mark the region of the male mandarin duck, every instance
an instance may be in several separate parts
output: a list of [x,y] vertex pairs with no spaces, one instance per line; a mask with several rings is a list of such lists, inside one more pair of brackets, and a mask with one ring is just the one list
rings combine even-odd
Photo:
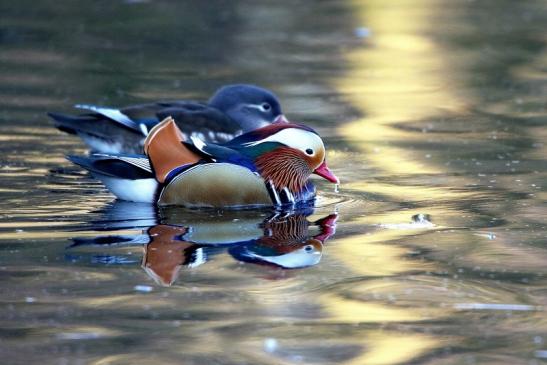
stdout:
[[65,132],[78,135],[93,151],[103,153],[142,153],[144,141],[150,130],[169,115],[174,119],[184,135],[197,137],[204,141],[217,143],[226,142],[243,133],[277,122],[287,122],[277,98],[271,91],[252,85],[237,84],[222,87],[205,103],[181,100],[151,103],[131,106],[119,109],[100,107],[89,105],[76,105],[77,108],[87,110],[87,114],[75,116],[53,113],[48,113],[55,121],[56,127]]
[[88,170],[105,184],[108,189],[120,199],[138,202],[155,202],[161,205],[181,205],[193,207],[232,207],[296,205],[314,199],[316,189],[308,179],[312,174],[316,174],[337,185],[339,180],[328,168],[325,159],[325,150],[322,140],[314,130],[306,126],[290,123],[275,123],[243,134],[224,144],[207,143],[193,136],[188,141],[173,119],[168,117],[150,131],[144,143],[145,156],[96,154],[89,157],[68,156],[70,160]]

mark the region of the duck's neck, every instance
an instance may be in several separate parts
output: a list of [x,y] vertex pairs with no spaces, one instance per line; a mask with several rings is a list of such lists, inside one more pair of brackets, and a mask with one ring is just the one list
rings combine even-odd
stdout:
[[265,153],[256,159],[255,164],[264,180],[272,182],[276,190],[281,190],[286,187],[294,194],[301,192],[312,172],[306,162],[300,157],[296,151],[285,147],[281,147],[269,152]]

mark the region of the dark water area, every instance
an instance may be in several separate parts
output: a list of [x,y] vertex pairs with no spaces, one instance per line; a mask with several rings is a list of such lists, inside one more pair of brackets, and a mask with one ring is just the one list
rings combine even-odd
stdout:
[[[320,1],[316,2],[186,1],[4,1],[0,3],[0,359],[3,364],[538,364],[547,361],[547,127],[547,4],[542,1]],[[276,91],[289,118],[315,127],[325,139],[330,166],[342,180],[339,192],[318,180],[319,197],[315,208],[294,212],[157,209],[148,205],[117,202],[96,180],[64,159],[65,154],[85,154],[88,150],[78,138],[57,132],[45,111],[72,112],[71,106],[78,103],[118,106],[163,99],[206,99],[219,85],[237,82],[254,83]]]

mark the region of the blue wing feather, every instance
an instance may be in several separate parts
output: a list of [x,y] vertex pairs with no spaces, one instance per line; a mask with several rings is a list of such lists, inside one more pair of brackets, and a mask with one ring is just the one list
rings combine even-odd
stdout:
[[243,154],[239,151],[228,147],[216,144],[211,143],[207,143],[200,141],[199,145],[195,144],[185,143],[187,145],[201,153],[206,155],[210,158],[218,162],[223,162],[230,163],[245,167],[256,173],[257,169],[253,161],[250,157]]

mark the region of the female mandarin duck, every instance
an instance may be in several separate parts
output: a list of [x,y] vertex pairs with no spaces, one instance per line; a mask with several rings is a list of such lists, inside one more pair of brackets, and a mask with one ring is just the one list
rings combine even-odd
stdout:
[[120,199],[138,202],[156,202],[160,205],[181,205],[193,207],[230,207],[294,205],[314,199],[316,189],[308,180],[311,174],[316,174],[333,183],[339,183],[338,179],[329,169],[325,161],[325,150],[322,140],[314,130],[306,126],[289,123],[275,123],[246,133],[224,144],[207,143],[193,136],[188,142],[173,119],[168,117],[150,131],[144,143],[145,156],[96,154],[89,157],[68,156],[70,160],[87,169],[98,178]]
[[283,114],[277,97],[270,91],[253,85],[240,84],[225,86],[219,89],[207,103],[188,101],[159,102],[132,106],[120,109],[108,108],[86,105],[76,105],[77,108],[88,110],[89,113],[77,116],[49,113],[60,130],[80,136],[95,152],[110,153],[142,153],[144,141],[150,130],[167,116],[172,116],[184,135],[197,137],[208,142],[226,142],[238,135],[267,125],[274,122],[287,122]]

